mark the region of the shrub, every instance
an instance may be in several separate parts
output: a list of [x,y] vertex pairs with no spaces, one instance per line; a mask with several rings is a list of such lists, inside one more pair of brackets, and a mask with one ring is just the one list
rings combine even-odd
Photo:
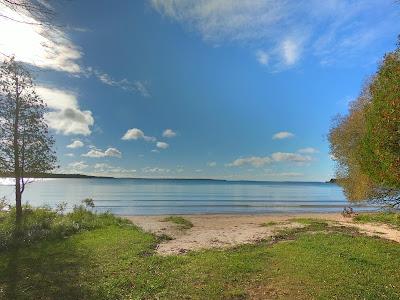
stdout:
[[55,211],[48,207],[34,208],[27,206],[23,206],[23,216],[18,231],[15,223],[16,217],[16,211],[13,206],[8,212],[4,212],[0,214],[0,250],[6,249],[17,245],[28,245],[38,240],[51,239],[61,239],[82,231],[95,229],[113,225],[120,226],[130,224],[129,221],[115,216],[108,212],[104,213],[97,213],[87,210],[85,206],[82,205],[74,207],[72,211],[64,214],[60,212],[60,206]]

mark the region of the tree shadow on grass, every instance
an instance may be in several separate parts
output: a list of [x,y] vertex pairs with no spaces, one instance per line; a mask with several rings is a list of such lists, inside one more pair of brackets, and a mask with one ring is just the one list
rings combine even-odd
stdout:
[[44,242],[28,247],[16,246],[11,249],[4,252],[0,252],[0,299],[94,299],[93,291],[82,285],[82,270],[88,267],[89,263],[89,253],[83,249],[78,250],[74,244],[68,240],[63,241],[58,241]]

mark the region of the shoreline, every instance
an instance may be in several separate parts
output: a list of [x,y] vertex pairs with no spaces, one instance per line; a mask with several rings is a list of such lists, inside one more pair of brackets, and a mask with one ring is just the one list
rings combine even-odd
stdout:
[[[324,211],[318,212],[287,212],[262,212],[258,213],[256,212],[252,213],[244,212],[226,212],[217,213],[213,212],[207,213],[202,212],[200,213],[172,213],[168,214],[164,213],[160,214],[131,214],[133,215],[125,214],[113,214],[122,218],[136,218],[155,217],[163,218],[171,216],[189,217],[268,217],[272,217],[276,218],[283,217],[290,217],[297,218],[304,217],[337,215],[341,215],[343,211],[338,211],[328,212]],[[357,210],[357,207],[352,207],[355,214],[360,213],[364,214],[373,213],[379,212],[379,210]]]
[[358,229],[360,233],[371,236],[377,236],[400,243],[400,231],[387,225],[379,224],[366,224],[354,222],[352,217],[345,217],[340,213],[335,212],[333,213],[326,213],[260,214],[243,214],[239,215],[233,214],[223,214],[175,215],[183,218],[192,223],[193,227],[184,229],[178,224],[165,220],[165,218],[172,215],[132,216],[123,216],[145,231],[160,236],[169,238],[158,244],[157,252],[161,255],[182,254],[192,251],[214,248],[226,248],[233,247],[245,244],[253,244],[265,239],[272,238],[281,230],[304,227],[306,225],[300,219],[315,219],[327,222],[332,225],[351,227]]

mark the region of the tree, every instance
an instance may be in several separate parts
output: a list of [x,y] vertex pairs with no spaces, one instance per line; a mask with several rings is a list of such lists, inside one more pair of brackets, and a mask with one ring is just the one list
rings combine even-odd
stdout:
[[361,141],[365,133],[366,128],[365,109],[370,103],[369,83],[367,83],[359,97],[350,104],[349,113],[345,116],[338,116],[335,120],[329,134],[331,153],[336,162],[336,178],[338,183],[343,187],[346,197],[351,201],[362,201],[371,198],[375,193],[376,187],[367,174],[363,170],[360,160],[359,154],[361,145]]
[[331,152],[335,159],[337,164],[336,176],[348,199],[352,201],[370,200],[380,202],[394,206],[400,206],[400,45],[395,51],[386,55],[376,74],[366,85],[358,99],[351,104],[348,115],[338,117],[330,130],[329,137],[331,148]]
[[24,21],[18,20],[8,15],[0,14],[0,18],[4,18],[12,20],[16,22],[20,22],[29,24],[34,25],[48,25],[52,26],[53,22],[54,12],[50,4],[45,0],[0,0],[0,5],[4,6],[13,11],[19,15],[31,17],[35,22]]
[[400,189],[400,47],[395,51],[385,56],[384,60],[375,78],[370,87],[371,93],[371,103],[366,110],[366,129],[363,137],[361,151],[362,160],[364,171],[379,185],[394,189]]
[[49,134],[48,127],[44,120],[44,115],[47,109],[46,105],[41,98],[37,95],[32,77],[29,71],[25,69],[23,65],[16,62],[13,57],[3,63],[0,67],[0,171],[13,174],[15,178],[16,219],[18,224],[22,216],[22,195],[28,182],[26,176],[44,173],[55,169],[56,165],[56,157],[53,149],[54,141],[53,137]]

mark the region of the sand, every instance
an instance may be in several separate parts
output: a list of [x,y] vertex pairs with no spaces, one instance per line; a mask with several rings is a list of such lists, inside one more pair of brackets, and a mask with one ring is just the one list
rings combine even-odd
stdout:
[[[349,226],[358,228],[360,232],[370,236],[376,236],[400,243],[400,232],[394,228],[387,225],[379,224],[364,224],[352,222],[352,218],[344,217],[338,213],[314,213],[312,214],[299,214],[277,215],[273,214],[263,215],[181,215],[186,219],[191,221],[194,226],[189,229],[181,229],[177,224],[162,221],[167,216],[125,216],[130,220],[144,230],[159,235],[166,234],[174,239],[159,243],[157,250],[158,254],[162,255],[183,254],[189,251],[216,248],[222,248],[233,247],[242,244],[256,243],[256,242],[275,235],[278,230],[285,228],[291,228],[305,226],[292,220],[296,218],[311,218],[325,220],[338,225]],[[274,222],[278,224],[267,226],[262,226],[263,223]]]

